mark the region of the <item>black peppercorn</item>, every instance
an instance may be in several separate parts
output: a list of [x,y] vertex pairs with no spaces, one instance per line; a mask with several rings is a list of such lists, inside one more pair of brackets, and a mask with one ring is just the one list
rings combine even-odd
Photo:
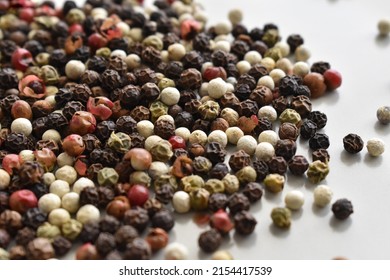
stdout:
[[257,180],[259,181],[263,181],[265,177],[269,174],[269,170],[268,165],[265,161],[257,159],[253,161],[253,167],[255,170],[257,174]]
[[163,208],[163,206],[160,201],[155,198],[150,198],[144,203],[143,207],[146,211],[147,210],[149,217],[152,217]]
[[149,82],[141,86],[141,98],[145,98],[149,101],[153,101],[157,99],[157,98],[160,94],[160,90],[156,84]]
[[306,118],[311,111],[312,109],[312,103],[309,97],[308,97],[304,95],[297,95],[299,96],[294,96],[291,101],[291,108],[298,112],[302,118]]
[[242,169],[243,167],[248,166],[251,164],[251,158],[249,154],[247,154],[244,150],[240,150],[235,152],[230,156],[229,163],[229,165],[232,170],[232,171],[236,172]]
[[118,132],[122,132],[128,134],[129,134],[133,133],[137,131],[137,122],[130,116],[122,116],[118,118],[116,122],[116,131]]
[[182,59],[183,67],[188,69],[189,68],[194,68],[198,70],[201,70],[201,68],[204,62],[204,59],[201,54],[197,51],[189,51],[191,52],[187,52]]
[[93,134],[87,134],[83,136],[82,137],[85,147],[85,152],[87,153],[91,153],[94,149],[98,149],[102,147],[102,144],[100,140]]
[[115,238],[112,234],[105,232],[101,232],[98,237],[95,243],[96,248],[100,255],[102,256],[106,256],[108,253],[116,248]]
[[244,84],[249,86],[250,90],[254,90],[255,89],[257,85],[257,80],[256,82],[255,78],[248,74],[242,74],[237,80],[237,88],[240,85]]
[[309,139],[309,145],[312,150],[325,149],[327,149],[330,145],[329,138],[326,134],[322,133],[316,133],[314,136]]
[[303,139],[307,140],[314,136],[315,135],[317,131],[317,124],[310,120],[305,120],[302,124],[300,128],[300,135]]
[[105,208],[109,202],[110,202],[114,199],[115,195],[115,193],[113,189],[109,187],[99,186],[97,189],[99,196],[98,208]]
[[[236,40],[232,43],[231,48],[231,52],[235,54],[241,60],[242,60],[244,56],[250,49],[249,45],[245,42],[241,40]],[[236,35],[235,37],[237,37]]]
[[269,171],[269,173],[276,173],[282,175],[283,175],[286,173],[287,169],[288,166],[286,161],[283,157],[279,156],[274,156],[267,162]]
[[317,160],[319,160],[323,162],[329,162],[330,158],[330,156],[327,150],[325,149],[319,149],[312,152],[312,160],[313,162]]
[[351,133],[349,134],[343,138],[343,145],[345,150],[350,153],[353,154],[359,153],[363,148],[364,147],[364,143],[361,137],[356,134]]
[[174,194],[174,189],[172,185],[168,184],[165,184],[159,187],[160,188],[155,189],[155,198],[160,202],[164,204],[168,204],[172,198]]
[[95,206],[98,206],[99,200],[99,195],[97,190],[96,187],[86,187],[82,189],[80,193],[80,197],[79,202],[81,207],[82,206],[87,204],[91,204]]
[[198,242],[199,247],[205,252],[209,253],[213,252],[217,250],[221,244],[222,240],[222,236],[221,235],[217,230],[213,229],[212,229],[202,233],[199,237]]
[[36,237],[36,230],[26,226],[18,231],[15,237],[15,241],[17,245],[25,246]]
[[98,124],[97,124],[95,133],[98,138],[102,141],[105,141],[110,137],[111,133],[115,131],[116,127],[116,126],[115,122],[111,121],[103,121]]
[[123,225],[116,231],[115,236],[116,243],[118,247],[119,250],[124,250],[127,244],[132,242],[133,240],[139,236],[137,230],[133,227],[129,225]]
[[286,139],[282,140],[278,140],[275,146],[275,155],[277,156],[281,156],[287,161],[289,160],[295,155],[297,148],[295,141],[289,139]]
[[173,228],[175,223],[174,220],[172,213],[169,210],[163,209],[159,211],[151,218],[152,226],[157,228],[161,228],[168,232],[169,231]]
[[4,147],[9,151],[14,153],[19,154],[20,151],[25,150],[34,150],[34,144],[31,138],[26,137],[25,134],[12,132],[13,133],[8,134],[4,142]]
[[211,122],[207,120],[199,119],[197,119],[194,123],[192,127],[191,131],[200,130],[201,130],[207,133],[210,131]]
[[177,61],[172,61],[168,63],[164,70],[164,72],[165,76],[171,79],[175,79],[175,80],[180,78],[180,75],[184,68],[182,63]]
[[250,206],[250,204],[249,200],[244,194],[240,193],[233,193],[229,198],[228,203],[228,207],[230,211],[230,213],[234,214],[241,211],[245,210],[249,210]]
[[175,135],[175,131],[176,127],[174,121],[170,121],[172,120],[162,118],[157,120],[154,125],[154,134],[161,137],[162,138],[167,140],[171,137]]
[[104,57],[94,55],[96,56],[93,56],[88,60],[86,65],[89,70],[91,70],[95,71],[99,73],[103,73],[106,69],[108,65],[108,60]]
[[190,68],[185,70],[181,73],[180,78],[178,82],[178,85],[183,89],[188,89],[193,90],[198,89],[201,87],[202,83],[202,78],[201,74],[197,69],[193,68]]
[[100,232],[99,223],[96,221],[92,221],[94,222],[89,222],[83,225],[82,231],[81,232],[79,236],[80,240],[85,243],[89,242],[94,243],[98,237]]
[[279,85],[279,93],[283,96],[294,95],[296,92],[299,85],[298,84],[297,80],[292,76],[287,75],[280,80]]
[[214,164],[221,162],[222,162],[225,160],[226,152],[225,148],[219,143],[217,142],[211,142],[207,145],[205,153],[207,158]]
[[149,222],[149,219],[148,212],[144,209],[138,206],[134,208],[130,209],[125,212],[123,219],[123,224],[126,225],[130,225],[137,229],[140,233],[141,232],[145,229]]
[[215,212],[219,210],[220,209],[225,209],[227,206],[228,202],[228,198],[226,194],[222,193],[214,193],[210,195],[208,203],[208,209],[213,212]]
[[240,116],[252,117],[250,116],[255,115],[259,112],[258,111],[259,107],[255,101],[248,99],[241,102],[240,103],[238,108],[238,112]]
[[219,162],[212,168],[211,169],[208,174],[210,179],[216,179],[221,180],[230,172],[228,167],[225,163],[221,162]]
[[331,68],[331,67],[329,63],[328,62],[320,61],[312,64],[310,71],[312,72],[316,72],[321,74],[325,74],[323,73]]
[[7,231],[5,230],[0,228],[0,248],[7,248],[11,240],[11,238]]
[[311,111],[307,117],[307,119],[312,121],[316,124],[318,129],[324,128],[326,126],[327,120],[327,116],[323,113],[319,111]]
[[65,116],[60,112],[53,112],[48,115],[47,116],[47,123],[43,124],[46,126],[46,130],[48,128],[55,128],[55,129],[60,131],[68,127],[68,123],[69,123]]
[[149,82],[152,83],[157,83],[157,77],[155,71],[149,68],[141,68],[143,69],[138,69],[134,70],[134,75],[136,76],[138,83],[139,86],[143,85]]
[[290,108],[290,103],[289,99],[284,96],[280,96],[272,101],[272,105],[277,112],[279,116],[285,109]]
[[63,256],[67,254],[70,250],[72,246],[72,244],[69,240],[62,236],[58,236],[56,237],[55,237],[52,243],[52,245],[55,251],[56,256]]
[[[75,101],[79,101],[84,104],[86,104],[90,96],[91,97],[93,95],[91,90],[88,85],[84,84],[75,84],[71,89],[72,94],[73,98]],[[66,101],[70,101],[72,100],[68,100]]]
[[[16,74],[15,70],[14,70],[10,68],[2,68],[0,71],[0,88],[1,88],[5,90],[7,89],[18,88],[18,78]],[[3,50],[1,47],[0,49]]]
[[151,258],[151,249],[149,244],[143,239],[137,237],[134,240],[127,244],[123,254],[123,259],[128,260],[147,260]]
[[116,89],[116,88],[120,88],[122,84],[122,79],[119,73],[116,71],[112,69],[107,69],[101,74],[101,78],[102,84],[101,82],[102,87],[109,91],[112,91]]
[[38,208],[29,208],[23,215],[22,222],[24,226],[27,226],[32,228],[36,230],[39,226],[43,224],[47,219],[47,215]]
[[45,183],[40,182],[29,186],[28,189],[31,190],[38,199],[42,197],[44,195],[48,193],[49,193],[49,187],[44,184]]
[[131,148],[144,148],[145,139],[146,138],[142,136],[137,132],[136,132],[129,135],[131,139]]
[[304,43],[304,39],[298,34],[291,34],[293,35],[289,35],[287,39],[287,43],[290,47],[290,52],[293,53],[295,52],[296,48],[303,44]]
[[251,182],[247,184],[246,185],[243,190],[243,194],[248,198],[251,203],[252,203],[256,202],[260,200],[263,194],[263,191],[260,184],[255,182]]
[[119,229],[120,225],[120,223],[118,219],[113,216],[109,215],[106,215],[100,219],[99,223],[99,227],[101,232],[105,232],[113,234]]
[[185,127],[189,129],[191,129],[193,125],[194,121],[192,114],[186,111],[184,111],[178,113],[175,118],[175,123],[177,127]]
[[235,230],[236,228],[237,233],[245,235],[251,234],[254,230],[257,224],[257,222],[255,218],[254,218],[252,214],[246,211],[241,211],[234,215]]
[[85,107],[81,102],[77,101],[70,101],[66,103],[62,110],[62,112],[65,117],[68,121],[70,121],[75,113],[79,111],[85,111]]
[[337,201],[333,203],[332,207],[332,211],[335,217],[340,220],[344,220],[348,218],[354,211],[353,212],[353,207],[352,202],[346,199],[338,199]]
[[292,158],[288,163],[289,170],[290,170],[292,174],[299,176],[303,175],[305,173],[309,166],[309,164],[307,160],[304,156],[298,155],[296,155],[292,157]]

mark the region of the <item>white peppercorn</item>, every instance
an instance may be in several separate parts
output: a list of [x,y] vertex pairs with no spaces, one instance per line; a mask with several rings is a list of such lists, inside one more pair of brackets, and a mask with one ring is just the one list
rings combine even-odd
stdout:
[[145,138],[147,138],[152,135],[154,134],[154,127],[153,123],[148,120],[142,120],[137,123],[137,130],[139,134]]
[[271,130],[266,130],[261,133],[260,134],[258,138],[259,143],[266,142],[270,143],[271,145],[275,147],[276,144],[279,139],[278,135],[275,131]]
[[314,197],[314,204],[320,207],[324,207],[330,203],[332,199],[333,196],[333,192],[328,186],[324,185],[319,185],[314,189],[313,193]]
[[43,195],[38,201],[38,205],[39,209],[45,213],[49,213],[53,210],[61,207],[61,201],[60,197],[54,194],[50,193]]
[[260,62],[260,64],[264,66],[264,68],[265,66],[268,72],[272,71],[275,68],[276,64],[274,60],[270,57],[267,57],[263,58]]
[[387,36],[390,32],[390,19],[382,19],[378,22],[377,26],[379,33],[379,35],[383,36]]
[[303,206],[304,202],[304,195],[301,191],[295,190],[288,192],[285,197],[285,201],[286,207],[292,210],[298,210]]
[[240,186],[240,183],[238,179],[235,175],[229,174],[227,174],[222,180],[223,185],[224,183],[225,191],[226,193],[230,194],[234,193],[238,191]]
[[75,159],[71,156],[65,152],[63,152],[57,156],[57,163],[58,167],[69,166],[73,166]]
[[178,103],[180,98],[180,91],[173,87],[167,87],[163,89],[160,94],[160,98],[163,103],[169,106],[170,106],[174,105]]
[[76,213],[80,206],[79,203],[79,194],[75,192],[69,192],[62,197],[62,207],[70,213],[72,214]]
[[168,47],[168,55],[169,59],[175,61],[179,61],[183,58],[186,53],[186,49],[185,48],[182,44],[178,43],[174,43]]
[[165,249],[164,254],[164,258],[167,260],[183,260],[188,259],[189,252],[186,246],[177,242],[176,242],[169,244]]
[[[216,50],[220,50],[224,51],[228,53],[230,52],[231,48],[230,42],[227,41],[223,39],[221,40],[216,41],[214,46],[213,47],[214,52]],[[217,40],[217,39],[218,38],[214,39]]]
[[162,50],[160,53],[161,58],[163,62],[169,62],[169,54],[167,50]]
[[52,96],[47,96],[44,100],[48,102],[48,103],[54,107],[56,106],[56,104],[55,95],[50,95]]
[[86,68],[85,64],[82,62],[78,60],[70,60],[65,66],[65,73],[68,78],[72,80],[78,80],[83,73],[85,72]]
[[83,189],[87,187],[95,187],[95,183],[91,180],[85,177],[81,177],[75,182],[74,183],[72,187],[73,192],[80,194]]
[[9,260],[10,256],[9,252],[6,250],[0,247],[0,260]]
[[297,47],[295,51],[295,60],[298,61],[306,61],[310,58],[311,54],[308,48],[304,45],[301,45]]
[[162,175],[167,174],[168,174],[169,170],[169,168],[167,164],[163,162],[159,161],[153,161],[150,166],[148,171],[151,178],[154,179],[155,179]]
[[237,149],[240,150],[244,150],[247,154],[251,155],[255,154],[256,149],[257,145],[257,142],[255,138],[249,135],[245,135],[239,139],[237,143]]
[[290,46],[285,42],[280,41],[275,44],[274,48],[278,48],[281,52],[282,56],[285,57],[289,55],[290,53]]
[[47,172],[43,174],[43,182],[46,186],[50,186],[56,179],[54,174],[50,172]]
[[233,257],[230,252],[223,250],[219,250],[221,251],[216,251],[212,256],[212,260],[233,260]]
[[250,65],[254,65],[260,63],[261,63],[262,59],[262,55],[258,52],[253,50],[248,52],[244,55],[244,60],[250,63]]
[[116,49],[117,50],[113,50],[111,53],[110,57],[120,57],[121,59],[125,59],[127,55],[125,51],[124,50]]
[[275,86],[274,80],[270,76],[266,75],[266,76],[261,77],[258,81],[257,85],[261,85],[267,87],[271,90],[274,90]]
[[207,142],[207,135],[204,131],[200,130],[196,130],[192,132],[189,137],[189,143],[192,144],[196,144],[194,143],[200,144],[204,146]]
[[238,127],[229,127],[225,132],[229,143],[236,145],[239,139],[244,136],[244,134],[242,130]]
[[287,74],[288,74],[292,73],[293,65],[291,61],[287,58],[280,58],[276,63],[276,67],[277,69],[281,69],[283,71]]
[[11,124],[11,131],[17,133],[21,133],[25,135],[26,136],[30,136],[32,131],[32,126],[31,121],[25,118],[16,118],[18,119],[13,120]]
[[385,150],[385,145],[383,141],[377,138],[373,138],[369,140],[368,139],[366,146],[368,152],[371,156],[376,157],[381,155]]
[[219,143],[222,147],[226,147],[228,141],[226,133],[220,130],[215,130],[211,132],[210,133],[208,137],[208,143],[215,142]]
[[209,83],[207,82],[203,82],[200,89],[199,90],[199,96],[201,97],[208,96],[208,87]]
[[175,193],[174,194],[172,200],[172,205],[176,212],[181,213],[188,213],[191,208],[190,200],[190,196],[187,192],[183,191],[179,191]]
[[144,145],[145,149],[149,151],[151,150],[153,146],[154,146],[159,142],[162,140],[163,140],[160,136],[154,135],[152,135],[147,138],[146,139]]
[[67,165],[57,169],[57,171],[55,173],[56,178],[62,180],[63,180],[69,183],[69,185],[72,185],[77,179],[77,173],[75,169],[71,166],[67,166]]
[[269,121],[274,122],[276,121],[278,117],[277,114],[276,110],[271,106],[270,105],[266,105],[266,106],[261,107],[258,112],[258,117],[261,118],[267,118]]
[[52,193],[60,197],[61,198],[67,193],[70,191],[70,187],[69,185],[66,181],[60,180],[56,180],[51,184],[49,189],[50,193]]
[[281,79],[286,76],[286,74],[283,70],[276,68],[277,69],[273,69],[269,74],[269,75],[273,80],[276,86],[277,85],[278,85]]
[[137,27],[130,29],[128,34],[131,39],[135,42],[141,42],[143,40],[142,29]]
[[220,116],[228,122],[230,127],[236,126],[238,122],[239,117],[240,117],[238,113],[234,110],[230,108],[224,108],[221,112]]
[[275,155],[275,150],[273,145],[267,142],[262,142],[258,144],[255,151],[255,156],[256,154],[257,159],[262,160],[267,162],[268,161]]
[[251,68],[251,63],[250,63],[246,60],[241,60],[243,61],[239,61],[236,65],[236,66],[238,70],[240,75],[246,74]]
[[61,224],[63,224],[71,219],[71,217],[68,211],[62,208],[58,208],[51,211],[48,217],[48,222],[49,220],[50,224],[60,227],[63,225]]
[[187,142],[191,134],[191,132],[188,128],[184,127],[180,127],[175,130],[175,135],[178,136],[182,137],[186,142]]
[[88,222],[90,222],[99,221],[100,217],[100,213],[99,209],[94,206],[90,204],[87,204],[79,208],[78,212],[77,210],[76,218],[80,223],[84,224]]
[[231,23],[227,21],[217,23],[214,27],[214,30],[217,35],[228,34],[232,31],[232,25]]
[[241,10],[239,9],[234,9],[230,11],[229,10],[228,17],[230,21],[233,25],[239,24],[243,19],[243,14]]
[[106,10],[103,8],[98,7],[93,9],[92,8],[90,15],[92,16],[94,20],[103,19],[107,18],[108,14],[107,10]]
[[[229,82],[226,83],[227,88],[226,92],[234,92],[235,89],[233,84]],[[230,77],[233,79],[236,79],[232,77]]]
[[9,186],[11,179],[10,175],[3,169],[0,169],[0,190],[5,190]]
[[390,106],[381,106],[381,107],[377,109],[377,118],[380,123],[386,125],[390,123]]
[[130,70],[138,68],[141,64],[141,59],[138,55],[134,54],[129,54],[124,60],[127,65],[127,66]]
[[293,74],[300,77],[304,77],[305,76],[309,73],[310,69],[309,65],[306,62],[300,61],[296,63],[295,63],[293,67]]
[[225,81],[221,78],[215,78],[210,81],[207,88],[209,96],[215,99],[219,99],[220,98],[225,94],[227,90],[227,86]]
[[19,153],[19,157],[21,161],[22,162],[29,161],[33,161],[35,160],[35,156],[33,151],[31,150],[23,150]]

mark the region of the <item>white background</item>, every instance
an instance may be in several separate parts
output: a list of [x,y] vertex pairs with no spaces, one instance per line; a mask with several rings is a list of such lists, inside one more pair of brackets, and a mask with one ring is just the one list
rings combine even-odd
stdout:
[[[262,26],[266,23],[272,22],[278,25],[284,41],[290,33],[300,33],[313,54],[310,63],[320,60],[326,60],[343,75],[343,85],[339,90],[315,101],[313,109],[325,112],[328,117],[328,124],[325,129],[330,138],[330,173],[325,182],[334,190],[334,198],[348,198],[353,202],[355,212],[348,220],[340,222],[334,219],[329,207],[322,209],[313,206],[312,192],[314,187],[305,180],[289,176],[283,193],[276,195],[266,194],[260,203],[254,204],[251,209],[258,221],[256,232],[250,236],[244,237],[232,233],[224,243],[221,249],[228,249],[236,259],[330,259],[337,256],[341,256],[352,259],[389,259],[390,255],[390,220],[388,216],[390,212],[390,183],[389,179],[390,163],[390,151],[385,152],[380,158],[371,158],[364,149],[359,155],[350,155],[343,151],[342,138],[349,133],[355,133],[361,136],[365,142],[370,138],[377,137],[383,139],[390,150],[390,126],[379,125],[376,118],[376,109],[382,105],[390,105],[390,38],[378,38],[376,25],[379,19],[385,17],[390,18],[390,1],[384,0],[244,0],[237,1],[216,0],[198,0],[205,8],[210,17],[210,24],[227,19],[227,12],[233,8],[241,8],[244,13],[244,23],[249,27]],[[269,216],[273,207],[283,205],[284,193],[297,188],[305,193],[306,201],[302,211],[294,212],[292,226],[288,231],[280,230],[274,227]],[[197,244],[200,229],[191,221],[191,215],[177,215],[176,225],[170,234],[171,239],[183,243],[189,247],[191,259],[206,259],[211,257],[199,250]],[[307,143],[298,141],[300,145],[297,154],[305,155],[310,159]],[[156,258],[162,258],[162,254],[157,254]]]

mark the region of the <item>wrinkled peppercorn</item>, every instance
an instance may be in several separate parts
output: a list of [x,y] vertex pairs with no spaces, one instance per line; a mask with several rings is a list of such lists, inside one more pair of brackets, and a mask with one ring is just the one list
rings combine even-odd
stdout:
[[116,248],[115,238],[112,234],[105,232],[101,232],[98,237],[95,243],[96,248],[100,255],[102,256],[106,256],[108,253]]
[[229,163],[230,168],[231,166],[232,171],[236,172],[246,166],[249,166],[251,163],[251,157],[245,151],[241,150],[235,152],[230,156]]
[[211,142],[207,145],[205,153],[207,158],[214,164],[221,162],[222,162],[225,160],[226,152],[225,148],[223,148],[221,144],[217,142]]
[[222,240],[222,236],[221,235],[217,230],[213,229],[212,229],[202,233],[199,237],[198,242],[199,247],[205,252],[209,253],[213,252],[217,250],[221,244]]
[[175,222],[172,214],[169,210],[163,209],[162,210],[158,212],[153,216],[151,220],[152,226],[157,228],[161,228],[168,232],[174,227]]
[[282,175],[283,175],[286,173],[288,165],[287,164],[286,160],[281,156],[274,156],[267,162],[269,171],[269,173],[276,173]]
[[144,203],[143,207],[146,211],[147,210],[149,217],[152,217],[159,211],[163,208],[163,206],[160,201],[155,198],[150,198]]
[[174,187],[169,184],[165,184],[159,187],[160,188],[155,189],[155,196],[157,200],[164,204],[167,204],[172,199],[174,192]]
[[244,210],[249,210],[250,206],[250,204],[249,200],[244,194],[240,193],[233,193],[229,198],[228,203],[228,207],[231,213],[234,214]]
[[330,156],[327,150],[325,149],[319,149],[312,152],[312,161],[320,160],[321,162],[325,162],[325,163],[329,161],[330,160]]
[[[268,87],[260,85],[261,86],[258,86],[251,92],[249,97],[250,99],[255,101],[259,107],[265,106],[271,104],[273,99],[273,95],[271,90]],[[258,112],[254,113],[257,114],[257,113]]]
[[[314,136],[309,139],[309,145],[312,150],[325,149],[327,149],[329,146],[330,145],[329,138],[326,134],[322,133],[316,133]],[[363,147],[363,144],[362,145]]]
[[125,212],[123,219],[123,223],[126,225],[130,225],[137,229],[140,233],[141,232],[145,229],[149,222],[149,218],[148,213],[146,210],[138,206],[134,208],[130,209]]
[[262,195],[263,195],[263,191],[260,184],[255,182],[251,182],[247,184],[246,185],[243,190],[243,194],[247,197],[250,202],[253,203],[261,199]]
[[313,111],[308,114],[307,119],[312,121],[316,124],[318,129],[324,128],[326,126],[327,120],[327,116],[323,113],[319,111]]
[[289,170],[290,170],[292,174],[299,176],[303,175],[305,173],[309,166],[309,164],[307,160],[304,156],[298,155],[296,155],[292,157],[292,158],[288,163]]
[[300,129],[300,134],[303,139],[307,140],[314,136],[315,135],[317,131],[317,127],[316,123],[310,120],[305,120],[301,126]]
[[119,221],[116,217],[110,215],[106,215],[100,219],[99,223],[99,227],[101,232],[105,232],[109,233],[114,234],[120,226],[120,222]]
[[208,174],[210,179],[216,179],[221,180],[229,173],[229,169],[227,165],[225,163],[221,162],[219,162],[212,168],[211,169]]
[[139,236],[139,235],[136,229],[133,227],[129,225],[123,225],[116,231],[115,236],[115,240],[119,250],[123,250],[125,249],[127,244],[132,242],[133,240]]
[[227,207],[228,201],[227,195],[223,193],[213,193],[209,198],[208,205],[208,209],[213,212],[215,212],[219,210],[220,209],[224,209]]
[[296,79],[292,76],[287,75],[280,80],[279,85],[279,92],[282,96],[295,95],[296,92],[299,85]]
[[87,204],[91,204],[95,206],[98,206],[99,200],[99,194],[96,187],[84,187],[80,193],[80,197],[79,202],[81,207],[82,206]]
[[38,208],[31,208],[27,210],[23,215],[22,221],[23,225],[36,229],[41,225],[47,220],[47,215]]
[[297,148],[295,141],[289,139],[286,139],[282,140],[278,140],[276,145],[275,146],[275,154],[276,156],[280,156],[284,158],[287,162],[289,160],[295,155]]
[[15,241],[17,245],[25,246],[36,237],[36,230],[26,226],[18,231],[15,237]]
[[279,127],[279,132],[278,130],[279,138],[282,139],[287,139],[294,140],[294,141],[298,138],[300,130],[299,129],[295,124],[288,122],[283,122]]
[[304,39],[300,36],[302,35],[296,34],[291,34],[293,35],[289,35],[287,39],[287,43],[290,47],[290,53],[294,53],[297,47],[298,47],[303,44],[304,44]]
[[332,207],[332,211],[335,217],[340,220],[344,220],[346,219],[354,212],[353,209],[352,202],[347,199],[338,199],[337,201],[333,203]]
[[310,69],[311,72],[316,72],[322,74],[324,74],[325,71],[330,69],[331,67],[329,63],[328,62],[321,61],[313,63]]
[[123,259],[130,260],[147,260],[151,258],[151,249],[149,244],[143,239],[137,237],[129,243],[127,244],[125,249],[123,253]]
[[279,115],[286,109],[288,109],[290,106],[290,102],[288,98],[284,96],[280,96],[272,101],[272,105]]
[[62,236],[58,236],[53,240],[52,245],[55,251],[56,256],[63,256],[67,254],[70,250],[72,246],[72,244],[69,240]]
[[253,161],[253,167],[255,170],[257,174],[257,180],[259,181],[263,181],[265,177],[269,174],[269,170],[268,165],[265,161],[257,159]]
[[236,231],[240,234],[246,235],[250,234],[254,231],[257,224],[257,222],[253,215],[247,211],[240,211],[234,215],[234,219],[235,227]]
[[[349,134],[343,138],[343,145],[345,150],[350,153],[353,154],[359,153],[363,148],[364,147],[364,143],[361,137],[356,134],[351,133]],[[324,147],[320,147],[318,148],[322,148]]]
[[87,243],[89,242],[94,243],[98,237],[100,232],[100,230],[99,223],[96,221],[92,221],[83,225],[82,231],[80,233],[79,237],[82,242]]

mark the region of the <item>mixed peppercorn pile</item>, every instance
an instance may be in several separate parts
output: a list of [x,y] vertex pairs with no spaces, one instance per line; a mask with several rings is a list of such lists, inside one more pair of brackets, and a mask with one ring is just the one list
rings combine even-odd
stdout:
[[[242,25],[242,12],[233,9],[228,16],[230,21],[206,27],[207,18],[201,6],[191,0],[156,0],[153,7],[143,9],[137,1],[87,0],[83,7],[78,7],[74,1],[68,1],[58,10],[50,0],[37,5],[27,0],[0,0],[0,163],[0,259],[41,259],[60,258],[75,247],[77,259],[150,259],[153,253],[164,248],[166,259],[186,259],[189,251],[179,241],[169,244],[169,232],[175,225],[174,213],[200,212],[209,214],[210,228],[199,235],[199,247],[217,259],[232,259],[228,251],[217,251],[225,236],[233,231],[243,235],[252,234],[257,224],[256,218],[250,211],[250,204],[260,201],[264,192],[278,193],[283,191],[287,176],[306,176],[311,183],[317,184],[324,180],[329,172],[329,138],[322,130],[328,121],[325,113],[312,109],[311,99],[320,97],[341,86],[341,75],[325,61],[307,64],[310,54],[301,35],[291,34],[283,42],[277,25],[270,23],[251,29]],[[288,228],[291,223],[291,212],[301,208],[304,202],[303,192],[291,191],[285,195],[286,207],[275,207],[270,215],[275,227]],[[314,189],[314,203],[325,208],[332,200],[332,190],[324,184]],[[335,218],[346,219],[353,211],[351,202],[341,198],[332,205]],[[344,139],[345,149],[351,153],[359,152],[364,146],[359,136],[350,133]],[[296,154],[298,139],[307,140],[312,151],[312,160]]]

